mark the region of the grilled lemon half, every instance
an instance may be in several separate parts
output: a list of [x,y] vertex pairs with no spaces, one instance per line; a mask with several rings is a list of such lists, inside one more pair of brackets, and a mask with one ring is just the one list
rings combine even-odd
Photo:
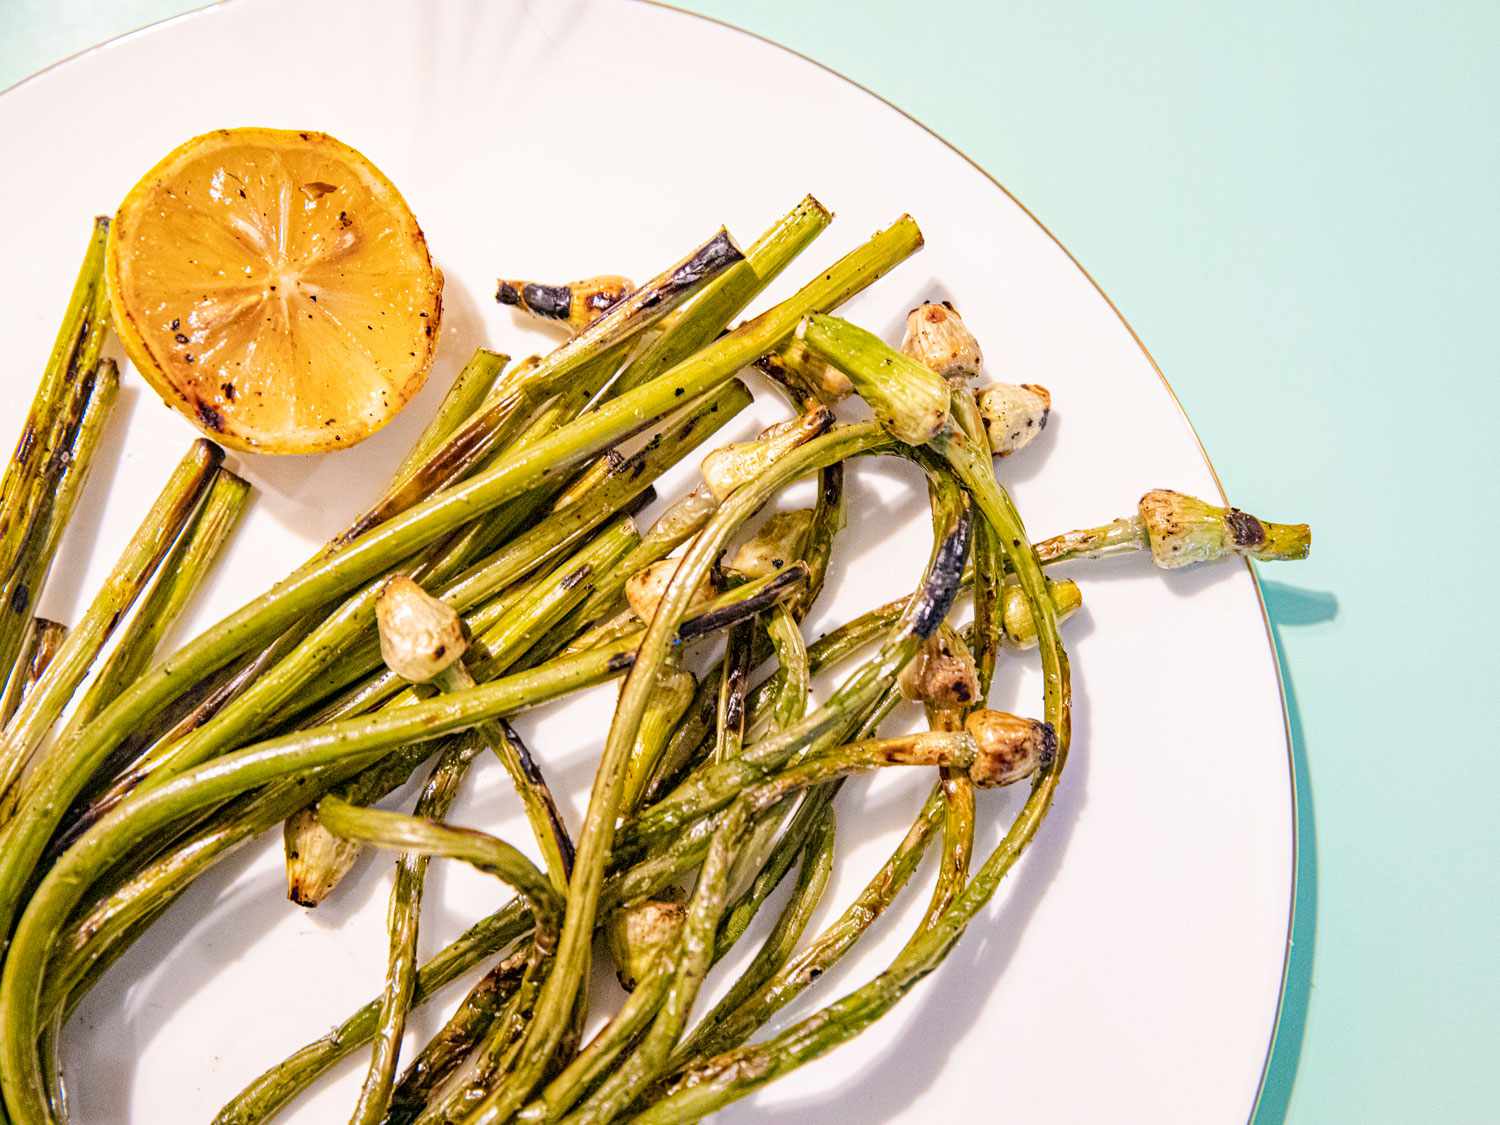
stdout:
[[239,450],[276,454],[315,453],[352,446],[382,427],[418,392],[427,376],[438,339],[442,284],[417,221],[395,186],[360,152],[323,133],[241,127],[198,136],[169,153],[128,193],[111,226],[106,267],[114,324],[133,363],[163,398],[217,440]]

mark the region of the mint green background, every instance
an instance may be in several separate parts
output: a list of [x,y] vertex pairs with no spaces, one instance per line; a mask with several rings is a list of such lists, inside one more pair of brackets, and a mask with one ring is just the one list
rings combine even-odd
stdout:
[[[1235,501],[1269,517],[1309,519],[1317,533],[1310,561],[1264,572],[1294,723],[1303,847],[1293,963],[1282,1028],[1258,1122],[1489,1122],[1500,1116],[1490,1077],[1500,1039],[1500,896],[1495,801],[1500,775],[1491,715],[1499,613],[1484,581],[1497,548],[1495,490],[1500,259],[1500,9],[1492,3],[1167,3],[882,0],[861,6],[767,1],[689,5],[800,50],[883,95],[959,146],[1010,188],[1080,259],[1125,313],[1171,379]],[[0,0],[0,87],[89,44],[197,5],[182,0]]]

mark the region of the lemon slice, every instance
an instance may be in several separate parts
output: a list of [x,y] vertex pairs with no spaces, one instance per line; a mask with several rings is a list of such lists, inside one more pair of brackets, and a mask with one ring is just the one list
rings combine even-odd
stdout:
[[237,449],[268,453],[308,453],[350,447],[387,423],[423,385],[438,338],[442,283],[417,222],[395,186],[360,153],[324,133],[244,128],[213,132],[187,141],[156,165],[126,196],[111,227],[106,270],[116,328],[133,363],[164,399],[216,439]]

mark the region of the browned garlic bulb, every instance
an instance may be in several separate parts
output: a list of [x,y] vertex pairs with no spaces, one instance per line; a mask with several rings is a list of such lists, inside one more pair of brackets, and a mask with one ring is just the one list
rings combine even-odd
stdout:
[[537,318],[562,323],[575,332],[590,324],[623,297],[635,289],[634,282],[617,275],[603,275],[560,285],[547,285],[529,281],[500,279],[495,297],[499,303],[517,307]]
[[[1019,585],[1007,584],[1002,589],[1002,626],[1006,641],[1016,648],[1029,648],[1037,644],[1037,627],[1028,602]],[[1080,608],[1082,603],[1081,591],[1075,582],[1067,579],[1054,581],[1048,578],[1047,586],[1059,622],[1064,621]]]
[[1051,410],[1051,397],[1046,388],[1036,384],[1017,385],[996,383],[982,389],[978,395],[979,410],[984,421],[992,451],[997,456],[1007,456],[1026,446],[1045,429]]
[[653,963],[662,950],[677,943],[686,915],[686,895],[679,887],[669,886],[652,897],[622,906],[609,915],[606,924],[606,938],[620,984],[627,991],[633,991],[649,972]]
[[702,461],[701,470],[703,479],[716,499],[721,503],[740,485],[759,476],[764,469],[795,448],[827,431],[833,425],[834,415],[826,406],[818,406],[788,421],[771,426],[754,440],[729,444],[713,451]]
[[977,377],[982,363],[982,355],[978,342],[950,301],[930,302],[917,306],[908,313],[905,333],[899,349],[902,353],[918,360],[935,372],[954,382],[967,382]]
[[801,338],[793,335],[779,348],[758,360],[756,366],[769,376],[781,382],[810,392],[823,402],[832,405],[853,394],[853,386],[847,376],[820,357],[812,353]]
[[[626,582],[625,593],[630,608],[641,621],[649,623],[654,616],[659,605],[681,562],[681,557],[670,557],[658,561],[631,576]],[[710,581],[706,578],[690,599],[689,609],[701,606],[712,598],[714,592]]]
[[650,528],[650,534],[657,539],[680,541],[695,533],[702,527],[718,508],[719,502],[707,485],[701,483],[673,502],[656,520]]
[[918,701],[941,710],[954,711],[970,707],[979,699],[979,681],[974,659],[962,639],[951,625],[945,621],[936,632],[925,640],[914,657],[901,672],[899,683],[902,694],[908,699]]
[[1219,507],[1192,496],[1168,490],[1153,490],[1142,497],[1138,509],[1154,563],[1160,568],[1173,569],[1215,560],[1237,553],[1261,560],[1293,560],[1306,558],[1310,549],[1310,530],[1307,524],[1286,525],[1264,521],[1240,509]]
[[361,853],[361,845],[333,834],[321,825],[313,808],[304,808],[288,817],[283,826],[286,848],[286,874],[289,899],[302,907],[317,907],[346,875]]
[[727,569],[750,579],[763,578],[778,572],[801,558],[813,517],[812,508],[774,513],[752,538],[738,548],[728,564]]
[[981,787],[1003,786],[1024,779],[1051,762],[1057,747],[1055,732],[1050,724],[997,711],[980,709],[965,718],[965,730],[976,742],[976,758],[970,769],[971,780]]
[[436,677],[462,656],[467,646],[461,620],[452,607],[430,595],[408,576],[396,575],[386,582],[377,599],[376,612],[381,655],[387,666],[399,676],[414,683],[425,683]]

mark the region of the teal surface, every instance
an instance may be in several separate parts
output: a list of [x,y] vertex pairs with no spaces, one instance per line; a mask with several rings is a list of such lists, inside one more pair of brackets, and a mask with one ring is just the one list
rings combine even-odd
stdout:
[[[1498,1119],[1488,1071],[1500,1040],[1500,831],[1494,808],[1500,770],[1491,715],[1500,613],[1484,581],[1500,546],[1493,506],[1500,368],[1500,131],[1500,8],[1492,3],[1147,3],[950,0],[937,6],[890,0],[854,5],[765,2],[690,5],[811,55],[895,103],[953,142],[1009,187],[1079,258],[1128,317],[1174,385],[1235,501],[1270,518],[1310,520],[1316,531],[1312,560],[1263,572],[1293,715],[1303,847],[1294,955],[1285,1016],[1258,1122],[1479,1123]],[[175,0],[0,0],[0,87],[89,44],[196,5]]]

